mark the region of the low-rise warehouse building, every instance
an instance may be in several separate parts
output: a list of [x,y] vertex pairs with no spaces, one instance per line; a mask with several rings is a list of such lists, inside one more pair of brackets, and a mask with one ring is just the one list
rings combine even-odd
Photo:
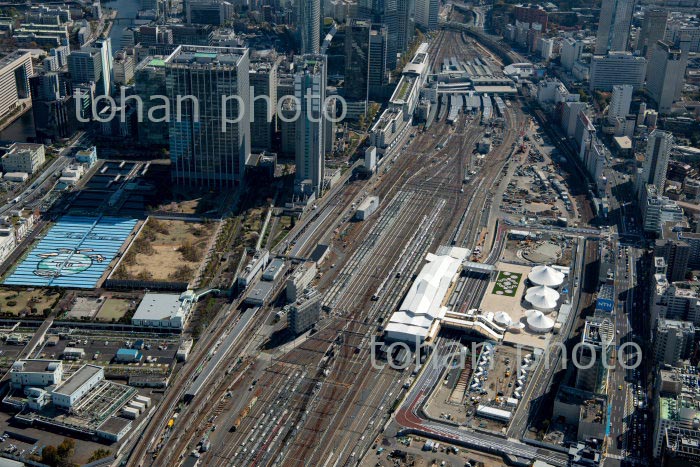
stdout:
[[142,354],[136,349],[129,349],[123,348],[118,350],[115,356],[115,361],[118,363],[129,363],[140,362],[142,358]]
[[285,272],[286,265],[283,259],[279,258],[274,258],[270,263],[268,267],[263,271],[262,279],[266,281],[273,281],[277,279],[281,273]]
[[100,382],[104,379],[104,368],[94,365],[86,364],[79,369],[64,382],[55,388],[52,392],[52,399],[53,403],[56,407],[68,410],[85,395]]
[[362,221],[368,218],[378,209],[380,201],[378,196],[369,196],[359,205],[355,214],[355,219]]
[[131,421],[121,417],[112,416],[108,418],[97,428],[96,433],[99,437],[109,441],[116,442],[120,441],[130,430],[132,425]]
[[131,321],[134,326],[154,327],[182,329],[189,318],[191,307],[190,301],[183,300],[182,295],[174,294],[150,293],[146,293],[134,314]]
[[15,362],[12,366],[10,371],[11,385],[16,388],[31,387],[36,387],[40,388],[60,384],[63,378],[63,363],[59,360],[23,359]]

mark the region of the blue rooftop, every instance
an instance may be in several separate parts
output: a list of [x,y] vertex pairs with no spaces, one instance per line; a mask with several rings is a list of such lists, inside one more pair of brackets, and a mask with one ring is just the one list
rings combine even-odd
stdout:
[[134,219],[106,217],[63,216],[46,234],[23,261],[3,283],[8,285],[47,286],[78,288],[95,288],[104,273],[138,222]]

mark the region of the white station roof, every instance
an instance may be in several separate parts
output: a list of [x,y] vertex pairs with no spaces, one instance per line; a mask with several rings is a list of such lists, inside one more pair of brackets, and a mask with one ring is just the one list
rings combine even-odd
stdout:
[[529,303],[536,309],[546,311],[555,309],[560,296],[558,292],[553,289],[546,286],[537,286],[527,289],[525,299]]
[[544,265],[533,267],[527,278],[533,283],[537,285],[552,287],[559,287],[563,282],[565,277],[564,274],[550,266]]
[[468,250],[453,247],[445,250],[440,250],[441,255],[428,254],[426,258],[427,263],[420,271],[398,311],[393,314],[386,327],[387,336],[391,339],[398,340],[408,340],[414,344],[416,336],[423,340],[435,319],[443,317],[446,310],[442,305],[446,294],[452,281],[459,271],[461,264],[468,255]]
[[544,315],[541,311],[537,310],[531,310],[528,314],[527,321],[528,327],[532,332],[537,333],[546,333],[552,330],[554,325],[554,321],[550,318]]

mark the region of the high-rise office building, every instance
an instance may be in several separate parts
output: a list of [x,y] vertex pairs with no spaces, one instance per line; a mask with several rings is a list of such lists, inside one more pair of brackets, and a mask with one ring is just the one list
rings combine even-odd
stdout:
[[673,103],[680,98],[684,83],[688,57],[687,47],[682,44],[680,48],[674,46],[669,43],[658,40],[653,50],[651,59],[648,66],[647,77],[647,88],[652,98],[657,105],[657,110],[661,113],[668,113],[671,109]]
[[111,94],[112,90],[113,63],[114,57],[111,42],[111,38],[101,38],[93,42],[92,49],[98,50],[101,56],[101,63],[103,80],[104,94],[107,95]]
[[387,58],[387,44],[388,40],[386,26],[376,24],[371,27],[369,38],[369,58],[368,81],[368,98],[378,100],[383,99],[388,79]]
[[633,87],[630,85],[613,85],[612,95],[608,111],[608,122],[613,125],[618,118],[624,118],[629,114],[633,91]]
[[368,95],[368,81],[369,63],[371,22],[367,20],[357,19],[351,19],[346,26],[345,31],[345,98],[352,107],[360,106],[365,110],[360,112],[365,114]]
[[[253,96],[258,97],[253,104],[253,120],[251,124],[251,149],[256,152],[271,150],[273,135],[276,123],[276,118],[278,71],[282,58],[272,51],[267,51],[263,54],[253,54],[251,61],[249,77],[250,85],[253,90]],[[262,97],[268,97],[268,102]]]
[[319,53],[320,47],[321,9],[321,0],[295,0],[296,20],[296,24],[299,42],[302,54],[315,54]]
[[0,119],[4,118],[10,112],[14,110],[18,107],[20,99],[25,99],[30,97],[29,79],[34,73],[31,56],[30,52],[16,51],[5,56],[0,59]]
[[653,130],[648,138],[645,158],[641,172],[642,182],[641,186],[644,190],[647,184],[654,185],[659,194],[663,194],[665,185],[670,155],[673,145],[673,137],[670,132],[659,130]]
[[152,96],[167,96],[165,60],[161,57],[148,56],[135,67],[134,80],[135,93],[143,100],[143,119],[138,124],[138,138],[140,144],[150,146],[165,146],[169,144],[169,127],[164,110],[158,109],[164,103],[156,99],[151,100]]
[[[397,0],[398,22],[398,30],[396,46],[398,53],[403,53],[408,50],[414,38],[415,22],[415,0]],[[394,68],[395,66],[389,68]]]
[[440,4],[439,0],[415,0],[415,23],[429,30],[433,30],[437,29]]
[[669,15],[668,10],[660,8],[650,8],[645,10],[641,30],[639,36],[637,48],[642,55],[649,60],[651,56],[654,47],[658,40],[664,40]]
[[576,388],[601,394],[607,375],[606,363],[614,349],[614,340],[615,336],[614,325],[610,319],[593,316],[586,319],[581,339],[582,345],[578,347],[577,353],[575,356],[577,365],[576,382]]
[[583,48],[583,42],[574,38],[568,37],[562,41],[560,61],[563,68],[567,70],[571,70],[576,62],[580,59]]
[[670,282],[684,281],[686,277],[686,273],[688,269],[691,251],[690,245],[669,228],[664,228],[662,234],[664,238],[656,240],[654,248],[654,256],[657,258],[663,258],[665,267],[664,273]]
[[519,5],[514,7],[514,14],[516,21],[532,24],[537,23],[541,25],[543,31],[547,29],[548,23],[548,13],[542,6],[527,4]]
[[654,363],[662,365],[666,364],[673,365],[682,360],[689,358],[692,354],[695,334],[695,328],[692,322],[674,320],[663,318],[658,318],[655,324],[654,341]]
[[700,53],[700,18],[692,18],[688,16],[678,18],[678,17],[668,20],[666,31],[663,40],[672,43],[679,43],[682,39],[689,42],[689,52]]
[[[249,89],[249,52],[248,48],[179,46],[173,54],[165,60],[167,93],[172,111],[169,128],[169,140],[173,179],[176,183],[217,188],[242,182],[246,162],[250,154]],[[239,96],[241,102],[237,101],[233,96]]]
[[106,86],[104,78],[103,80],[102,51],[88,47],[85,47],[80,50],[72,52],[68,57],[68,67],[72,82],[75,85],[93,82],[96,86],[96,95],[106,95]]
[[48,72],[33,76],[29,79],[30,83],[35,130],[37,138],[40,142],[57,140],[71,137],[77,128],[76,113],[69,79],[66,73],[56,72]]
[[224,25],[227,21],[233,17],[234,7],[232,3],[222,0],[186,0],[185,5],[185,16],[187,24],[208,24],[216,26]]
[[325,131],[327,126],[324,121],[323,108],[326,96],[327,74],[326,56],[309,54],[295,57],[296,72],[294,76],[294,94],[298,105],[295,132],[296,173],[295,180],[295,193],[302,195],[314,194],[319,197],[323,186],[325,166]]
[[596,40],[595,54],[602,55],[609,51],[626,51],[633,11],[634,9],[634,0],[606,0],[602,2]]
[[595,90],[611,91],[614,85],[623,85],[627,84],[632,85],[636,90],[643,86],[646,72],[647,62],[643,57],[635,56],[628,52],[611,52],[606,55],[597,55],[592,57],[590,71],[590,89]]
[[357,12],[357,18],[369,20],[376,24],[381,24],[385,26],[387,38],[387,52],[386,65],[388,69],[392,70],[396,68],[397,62],[397,55],[404,53],[408,48],[413,37],[414,21],[413,23],[414,0],[361,0],[358,5]]
[[377,15],[373,21],[384,24],[386,27],[388,40],[387,45],[387,65],[390,69],[394,69],[397,64],[397,54],[401,53],[405,50],[398,49],[398,44],[400,32],[400,22],[398,4],[398,0],[386,0],[382,2],[376,2],[379,6]]

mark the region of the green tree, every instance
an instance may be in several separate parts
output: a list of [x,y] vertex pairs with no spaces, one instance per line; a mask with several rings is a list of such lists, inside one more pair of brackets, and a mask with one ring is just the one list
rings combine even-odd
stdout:
[[106,449],[100,448],[93,452],[90,458],[88,459],[88,463],[96,461],[100,459],[102,459],[111,455],[111,451]]

